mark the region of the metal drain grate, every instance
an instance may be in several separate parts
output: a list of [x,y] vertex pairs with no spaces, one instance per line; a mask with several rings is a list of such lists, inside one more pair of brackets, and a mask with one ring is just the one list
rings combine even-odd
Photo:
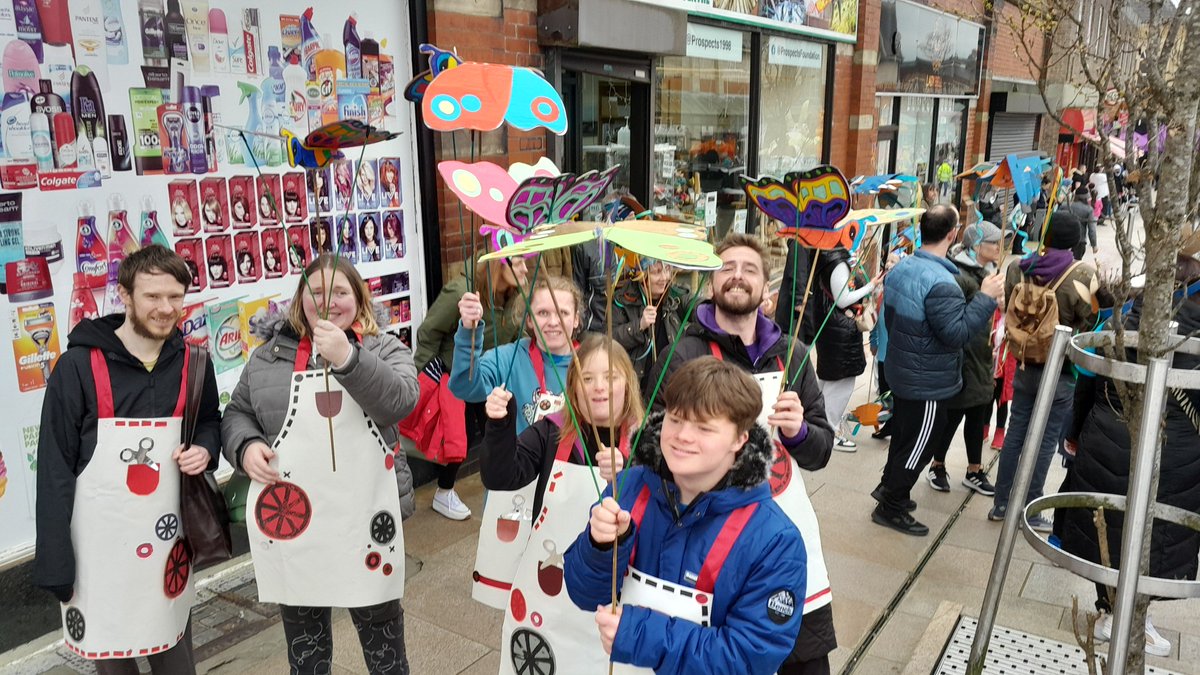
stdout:
[[[985,675],[1087,675],[1087,669],[1082,650],[1078,647],[1035,635],[997,625],[993,630],[985,671]],[[972,642],[977,626],[976,618],[962,616],[959,620],[938,664],[935,675],[962,675],[966,673]],[[1156,675],[1179,675],[1174,672],[1147,666],[1146,673]]]

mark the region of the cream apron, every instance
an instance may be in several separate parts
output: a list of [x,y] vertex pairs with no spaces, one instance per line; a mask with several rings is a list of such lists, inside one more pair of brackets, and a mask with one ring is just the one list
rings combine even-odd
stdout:
[[[191,576],[190,554],[180,534],[180,471],[171,454],[180,445],[182,416],[186,395],[186,377],[182,378],[177,404],[172,417],[147,419],[116,418],[107,362],[101,350],[92,349],[91,362],[97,397],[97,439],[93,457],[77,480],[70,534],[76,558],[75,595],[62,608],[66,646],[87,659],[126,658],[159,653],[173,647],[182,637],[195,596]],[[187,373],[188,357],[185,349],[183,373]]]
[[[569,445],[560,442],[543,498],[541,511],[536,517],[525,553],[519,562],[505,614],[501,642],[502,655],[499,673],[503,675],[548,675],[552,673],[605,673],[609,659],[598,642],[593,611],[580,610],[569,598],[563,582],[563,554],[585,528],[596,499],[596,484],[603,485],[597,469],[569,462],[572,452],[584,452],[580,443]],[[621,453],[628,458],[628,434],[622,434]]]
[[[519,489],[512,491],[489,490],[487,494],[477,545],[477,554],[472,576],[472,598],[485,605],[498,609],[506,609],[516,571],[529,540],[533,515],[531,511],[537,481],[535,480]],[[551,393],[546,386],[541,349],[532,346],[529,357],[540,386],[532,406],[533,416],[529,423],[533,424],[547,416],[561,410],[566,397]],[[524,414],[518,401],[518,415]]]
[[[807,585],[803,613],[807,614],[830,603],[832,599],[828,574],[822,551],[819,525],[804,484],[799,467],[775,435],[772,440],[775,446],[775,460],[769,470],[769,483],[774,500],[800,531],[806,549],[807,561]],[[777,357],[779,371],[752,375],[761,387],[763,408],[757,422],[766,429],[766,420],[778,398],[783,375],[784,362]],[[716,358],[723,359],[721,351],[715,343],[710,343],[711,351]]]
[[[641,572],[635,566],[637,547],[632,551],[626,574],[622,582],[621,605],[636,605],[657,611],[672,617],[692,622],[708,628],[711,624],[712,594],[726,559],[747,523],[759,506],[757,502],[741,507],[728,514],[720,532],[709,549],[696,581],[695,587],[691,588]],[[650,498],[650,489],[644,485],[631,511],[631,520],[639,525]],[[651,674],[653,670],[622,663],[613,663],[613,675]],[[597,642],[595,635],[595,624],[593,619],[593,640]]]
[[[375,424],[331,374],[327,384],[322,370],[307,370],[312,348],[307,338],[298,345],[287,417],[272,447],[277,457],[270,463],[282,478],[270,486],[252,480],[246,503],[255,505],[246,522],[260,600],[295,606],[334,607],[364,607],[403,597],[405,562],[399,493],[394,468],[395,450],[387,447]],[[330,447],[329,420],[332,419],[335,448]]]

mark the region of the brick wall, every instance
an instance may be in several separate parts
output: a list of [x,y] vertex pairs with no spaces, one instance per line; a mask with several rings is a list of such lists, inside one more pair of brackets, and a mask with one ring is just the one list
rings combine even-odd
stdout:
[[[455,49],[463,60],[542,68],[542,54],[537,44],[536,0],[434,0],[429,15],[429,40],[443,49]],[[478,234],[479,220],[463,207],[460,214],[460,201],[445,186],[439,175],[436,198],[440,214],[441,260],[445,278],[450,278],[470,255],[472,239],[477,252],[483,249],[483,239]],[[547,153],[547,133],[544,129],[525,132],[506,126],[495,131],[474,134],[474,161],[487,160],[503,166],[516,162],[534,163]],[[435,149],[439,161],[456,158],[461,161],[470,161],[472,156],[472,138],[468,131],[453,134],[434,133]]]

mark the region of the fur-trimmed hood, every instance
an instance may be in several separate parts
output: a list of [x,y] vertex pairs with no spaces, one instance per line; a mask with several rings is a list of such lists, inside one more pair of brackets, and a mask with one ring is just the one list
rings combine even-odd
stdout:
[[[734,487],[744,489],[756,487],[767,480],[769,467],[773,461],[775,450],[766,430],[761,426],[756,424],[751,427],[748,440],[738,454],[730,471],[718,487]],[[673,477],[662,456],[660,438],[664,416],[664,412],[655,412],[650,415],[637,446],[633,451],[635,464],[646,466],[666,480],[672,481]]]

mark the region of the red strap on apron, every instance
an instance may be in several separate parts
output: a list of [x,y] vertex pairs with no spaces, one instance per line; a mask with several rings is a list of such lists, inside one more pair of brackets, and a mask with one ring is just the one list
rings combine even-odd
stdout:
[[[112,418],[116,416],[109,371],[103,351],[98,348],[93,348],[90,355],[97,402],[97,415],[99,419]],[[187,384],[186,375],[190,359],[190,353],[185,344],[184,356],[179,395],[172,417],[182,417],[187,395]]]
[[[539,385],[539,389],[537,393],[550,393],[546,386],[546,379],[544,371],[544,358],[541,348],[539,348],[534,340],[530,340],[528,347],[531,365]],[[573,341],[574,346],[578,349],[579,341]]]
[[[577,436],[573,442],[568,442],[568,439],[561,437],[561,431],[556,453],[555,461],[567,461],[575,448],[579,448],[581,453],[583,450],[580,440]],[[630,448],[630,436],[623,429],[620,433],[620,440],[618,446],[618,450],[624,458],[628,459]]]
[[[710,350],[713,356],[719,360],[723,361],[724,360],[722,351],[718,344],[710,341],[709,344]],[[776,359],[780,372],[784,371],[784,364],[782,358],[777,355]]]
[[300,340],[296,350],[294,365],[294,372],[302,372],[308,370],[308,364],[311,358],[312,352],[312,346],[311,339],[306,337]]
[[713,593],[717,579],[729,554],[748,522],[758,507],[758,502],[743,506],[729,514],[708,553],[700,571],[696,584],[696,589],[708,593]]
[[[648,486],[643,485],[631,511],[631,521],[635,526],[639,526],[642,520],[650,498],[650,491]],[[637,550],[636,540],[630,553],[629,566],[633,566]]]

